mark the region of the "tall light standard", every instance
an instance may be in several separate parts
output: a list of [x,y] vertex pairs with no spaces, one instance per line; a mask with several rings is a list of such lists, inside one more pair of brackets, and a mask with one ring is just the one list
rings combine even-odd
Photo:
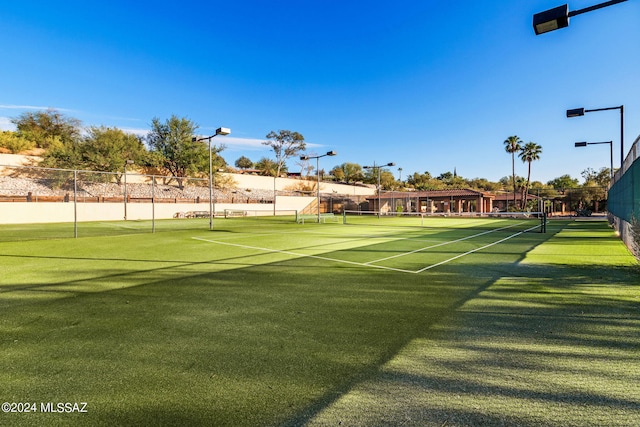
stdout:
[[375,162],[373,166],[363,166],[364,169],[372,169],[375,171],[376,167],[378,171],[377,183],[378,201],[378,218],[380,218],[381,210],[381,168],[384,167],[388,167],[395,166],[394,162],[387,163],[386,165],[378,165],[377,166]]
[[[213,191],[213,195],[212,193],[213,199],[212,206],[212,210],[214,213],[215,215],[215,191]],[[213,182],[212,188],[215,189],[215,184],[216,186],[215,179],[215,174],[214,172],[212,182]],[[215,172],[221,172],[219,173],[225,172],[225,169],[223,168],[217,168]]]
[[314,156],[310,156],[304,155],[299,158],[305,161],[312,159],[316,159],[317,183],[317,218],[319,224],[321,217],[320,214],[320,177],[319,162],[319,158],[327,156],[333,156],[337,155],[337,151],[330,151],[323,155]]
[[538,13],[533,16],[533,26],[536,35],[538,35],[569,26],[569,19],[574,16],[620,3],[621,3],[627,0],[612,0],[582,9],[569,12],[567,4],[560,6]]
[[575,147],[586,147],[587,145],[608,144],[610,145],[610,175],[612,180],[614,176],[613,163],[613,145],[612,141],[608,141],[606,142],[575,142]]
[[620,151],[620,167],[623,168],[624,156],[624,105],[620,105],[622,106],[594,109],[586,109],[582,108],[572,109],[566,111],[566,117],[571,118],[581,116],[583,116],[585,113],[618,109],[620,110],[620,144],[621,142]]
[[126,160],[124,164],[124,218],[125,222],[127,219],[127,200],[128,196],[127,191],[127,165],[131,165],[134,164],[134,160]]
[[219,135],[229,135],[232,131],[228,128],[221,127],[216,130],[215,134],[207,137],[199,138],[193,137],[191,141],[196,142],[208,140],[209,162],[209,229],[213,231],[213,182],[212,159],[211,140],[215,137]]

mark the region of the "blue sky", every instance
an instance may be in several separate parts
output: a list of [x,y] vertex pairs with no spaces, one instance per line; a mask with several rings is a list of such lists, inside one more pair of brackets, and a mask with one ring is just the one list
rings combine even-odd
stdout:
[[[566,119],[565,110],[580,107],[591,109],[625,105],[625,153],[640,133],[640,1],[632,0],[571,18],[570,27],[535,37],[532,27],[532,14],[563,4],[558,0],[335,1],[289,0],[146,2],[115,0],[90,2],[71,0],[61,2],[21,0],[0,5],[0,38],[3,42],[0,72],[0,128],[11,129],[8,119],[35,108],[56,108],[88,125],[114,126],[133,131],[148,131],[152,118],[187,117],[199,125],[201,134],[211,134],[217,126],[231,127],[232,135],[214,140],[228,145],[222,156],[232,165],[242,154],[255,161],[274,154],[260,143],[271,130],[288,129],[302,133],[309,145],[308,154],[322,154],[335,149],[339,156],[321,159],[321,167],[327,170],[345,161],[366,165],[395,162],[395,175],[429,171],[434,176],[451,170],[466,178],[482,177],[495,181],[511,173],[510,155],[504,151],[503,141],[511,134],[543,146],[542,159],[532,165],[532,179],[545,182],[566,173],[577,179],[583,169],[608,167],[610,158],[607,144],[574,149],[574,141],[614,141],[614,167],[620,164],[620,115],[618,110],[589,113],[583,117]],[[597,4],[598,0],[572,0],[568,9],[575,10]],[[517,161],[516,173],[526,177],[526,165]],[[292,160],[288,169],[300,170]]]

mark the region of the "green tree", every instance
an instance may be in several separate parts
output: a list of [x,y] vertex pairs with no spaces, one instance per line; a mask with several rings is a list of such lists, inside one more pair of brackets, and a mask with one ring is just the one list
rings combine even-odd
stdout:
[[363,178],[363,182],[378,185],[378,176],[380,179],[380,189],[390,190],[396,187],[396,181],[395,177],[391,171],[382,167],[376,166],[377,167],[366,168]]
[[18,136],[26,139],[35,143],[37,147],[45,149],[58,146],[62,144],[69,144],[81,140],[81,122],[77,119],[68,117],[56,110],[52,109],[42,111],[38,111],[26,112],[10,121],[17,127]]
[[530,191],[535,194],[545,198],[552,198],[558,195],[558,191],[548,184],[544,184],[539,181],[533,181],[530,186]]
[[531,164],[532,162],[540,159],[540,155],[542,152],[542,147],[534,142],[529,142],[522,147],[520,153],[519,151],[519,156],[522,161],[528,163],[528,173],[527,178],[526,185],[523,191],[522,204],[521,206],[523,210],[526,206],[526,201],[530,183],[531,171]]
[[610,168],[603,167],[598,171],[596,171],[592,168],[588,168],[582,171],[581,174],[585,181],[584,185],[594,185],[602,187],[606,187],[610,184],[611,176]]
[[452,180],[454,175],[453,174],[452,172],[443,172],[445,173],[441,173],[436,179],[440,180],[446,183]]
[[501,183],[492,182],[484,178],[475,178],[473,179],[467,180],[467,184],[469,188],[475,189],[481,191],[499,191],[502,187]]
[[297,155],[306,149],[306,144],[303,135],[297,132],[293,132],[288,130],[279,130],[278,132],[272,131],[266,135],[267,140],[262,143],[264,145],[270,146],[273,150],[276,157],[276,168],[275,175],[277,178],[285,168],[286,161],[290,158]]
[[340,165],[333,168],[331,173],[337,180],[346,182],[347,183],[356,182],[362,180],[364,176],[362,166],[356,163],[345,162]]
[[[435,178],[428,172],[424,172],[423,174],[415,173],[407,177],[407,184],[416,189],[417,190],[440,190],[449,188],[454,181],[453,173],[447,172]],[[455,177],[455,183],[464,182],[465,181],[461,178]]]
[[336,181],[345,181],[345,174],[343,170],[340,166],[335,166],[330,172],[333,177],[334,177]]
[[592,168],[587,168],[581,172],[581,174],[586,183],[589,183],[591,181],[595,181],[595,178],[597,174],[595,170]]
[[277,170],[277,163],[271,159],[263,157],[255,164],[256,169],[260,170],[264,176],[276,176]]
[[554,179],[547,182],[547,184],[552,186],[555,189],[559,191],[563,191],[566,189],[577,188],[579,185],[578,179],[571,178],[569,174],[566,174]]
[[32,141],[20,136],[17,132],[9,131],[0,131],[0,147],[9,150],[10,153],[18,153],[35,148],[36,144]]
[[254,164],[253,163],[249,158],[245,156],[240,156],[235,162],[235,166],[242,169],[248,169],[253,168]]
[[450,189],[459,189],[469,187],[468,181],[461,177],[457,175],[454,169],[454,172],[447,172],[441,173],[438,177],[434,178],[441,183],[439,187]]
[[[527,181],[524,177],[516,176],[515,186],[515,190],[514,195],[518,192],[523,196],[525,195],[525,190]],[[526,206],[526,197],[522,197],[525,201],[520,205],[522,206],[518,207],[514,199],[514,205],[509,209],[512,211],[517,211],[521,209],[524,209],[523,206]]]
[[126,133],[118,128],[98,127],[90,127],[86,135],[82,140],[69,142],[49,148],[43,155],[42,166],[57,168],[86,170],[116,173],[116,180],[120,182],[126,160],[132,160],[137,164],[146,164],[147,152],[140,138],[132,134]]
[[607,188],[611,179],[611,173],[609,168],[603,167],[597,172],[591,168],[584,170],[581,174],[585,180],[584,184],[582,186],[582,193],[585,203],[591,208],[600,210],[600,208],[605,206],[607,198]]
[[407,176],[407,184],[416,189],[417,190],[426,190],[431,189],[429,184],[432,178],[431,174],[429,172],[425,172],[422,174],[415,172],[412,174]]
[[83,169],[81,165],[82,156],[78,142],[69,142],[67,143],[60,143],[52,146],[42,155],[43,159],[39,166],[54,168],[69,169]]
[[88,134],[80,146],[81,164],[84,169],[109,172],[115,172],[117,181],[120,182],[122,175],[124,165],[127,160],[132,160],[136,164],[141,165],[146,162],[147,154],[146,150],[142,141],[138,136],[124,132],[120,129],[112,127],[94,127],[89,127]]
[[599,170],[594,179],[597,185],[604,188],[608,187],[611,181],[611,169],[609,168],[604,167]]
[[510,136],[504,141],[505,151],[511,154],[512,160],[512,177],[513,199],[513,206],[516,206],[516,187],[515,164],[515,154],[521,150],[521,144],[522,142],[519,137],[514,135],[515,136]]
[[380,183],[381,189],[387,190],[391,190],[395,188],[396,186],[396,180],[394,175],[391,171],[384,169],[383,168],[380,172]]
[[[178,186],[182,189],[184,185],[184,178],[197,173],[205,173],[208,169],[209,154],[207,142],[193,140],[198,126],[190,120],[173,115],[163,122],[156,118],[152,120],[151,129],[146,139],[151,151],[155,153],[156,158],[162,168],[178,181]],[[217,146],[211,145],[212,155],[218,159],[218,153],[225,149],[224,145]]]

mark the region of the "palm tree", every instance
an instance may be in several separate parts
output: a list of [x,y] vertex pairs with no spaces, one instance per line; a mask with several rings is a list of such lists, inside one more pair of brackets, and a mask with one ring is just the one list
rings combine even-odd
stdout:
[[525,190],[524,191],[522,201],[522,208],[524,209],[526,205],[526,196],[528,193],[530,183],[531,165],[532,162],[540,159],[540,155],[542,152],[542,147],[534,142],[529,142],[522,147],[519,156],[522,161],[528,163],[528,172]]
[[520,144],[522,143],[519,137],[514,135],[507,138],[504,142],[506,152],[510,153],[512,156],[512,183],[513,187],[514,207],[516,206],[516,190],[515,167],[515,153],[519,152],[522,148]]

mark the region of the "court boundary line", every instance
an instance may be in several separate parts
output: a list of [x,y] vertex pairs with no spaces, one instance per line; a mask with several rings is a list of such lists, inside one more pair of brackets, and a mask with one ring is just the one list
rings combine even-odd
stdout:
[[[310,258],[339,263],[352,265],[413,274],[418,274],[436,267],[443,265],[471,254],[499,244],[530,231],[540,227],[537,225],[518,232],[499,240],[444,260],[417,270],[409,270],[372,264],[370,262],[380,262],[381,260],[364,263],[339,259],[317,255],[297,253],[299,252],[260,247],[249,245],[245,245],[197,237],[192,237],[192,239],[210,243],[255,250],[270,253],[276,253],[294,256],[297,258]],[[485,232],[448,242],[444,242],[433,247],[440,246],[468,239],[511,227],[511,226]],[[418,252],[423,249],[408,252],[399,256]],[[397,257],[397,256],[382,259],[384,260]]]
[[424,247],[400,254],[394,255],[376,260],[372,260],[364,264],[371,264],[384,261],[391,259],[397,258],[430,249],[467,240],[484,235],[514,227],[518,225],[522,224],[522,222],[519,223],[499,228],[486,231],[473,235],[468,236],[454,240],[440,243],[433,245]]
[[362,267],[367,267],[388,270],[406,273],[416,273],[416,271],[375,265],[366,265],[366,264],[353,261],[343,260],[311,254],[303,254],[291,251],[266,248],[248,245],[244,245],[196,237],[191,237],[193,239],[210,243],[215,243],[223,245],[237,247],[245,249],[252,249],[272,253],[277,253],[295,256],[298,258],[310,258],[346,264],[354,265]]
[[420,273],[436,267],[450,262],[468,255],[504,242],[518,236],[535,229],[540,226],[535,226],[530,228],[516,233],[499,240],[475,249],[471,250],[435,264],[425,267],[416,271],[416,273]]

